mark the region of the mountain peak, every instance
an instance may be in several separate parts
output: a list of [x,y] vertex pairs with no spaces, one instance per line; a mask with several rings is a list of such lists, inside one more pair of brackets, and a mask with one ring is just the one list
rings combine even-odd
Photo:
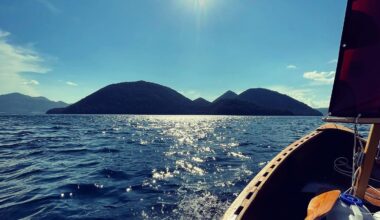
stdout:
[[234,92],[230,90],[229,90],[223,94],[219,97],[213,101],[214,103],[220,101],[220,100],[229,99],[234,99],[238,97],[238,95]]
[[205,99],[201,97],[198,98],[194,100],[193,99],[193,103],[199,106],[206,106],[212,103],[210,103],[210,102]]
[[232,96],[236,96],[238,95],[234,92],[230,90],[226,91],[223,95]]
[[193,102],[210,102],[205,99],[201,97],[198,98],[193,100]]

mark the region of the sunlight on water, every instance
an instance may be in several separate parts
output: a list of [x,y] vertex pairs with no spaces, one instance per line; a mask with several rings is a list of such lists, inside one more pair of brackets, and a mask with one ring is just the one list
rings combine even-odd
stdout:
[[0,125],[3,129],[0,133],[0,166],[5,168],[0,171],[0,214],[5,217],[22,218],[33,216],[37,218],[83,218],[160,219],[214,219],[220,217],[228,206],[254,175],[278,152],[291,142],[317,127],[322,123],[318,117],[242,117],[220,116],[131,116],[127,115],[97,116],[0,116]]
[[166,171],[158,171],[154,169],[152,172],[152,177],[155,179],[163,180],[164,179],[170,178],[174,176],[173,173],[172,174],[169,170],[169,168],[167,168]]

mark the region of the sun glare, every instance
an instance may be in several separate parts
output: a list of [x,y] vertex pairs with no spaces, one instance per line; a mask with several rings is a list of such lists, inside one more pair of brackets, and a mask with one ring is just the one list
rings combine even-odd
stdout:
[[210,6],[212,2],[212,0],[186,0],[184,1],[185,3],[187,8],[189,8],[197,10],[207,10]]
[[194,0],[198,3],[199,7],[203,8],[206,7],[207,1],[208,0]]

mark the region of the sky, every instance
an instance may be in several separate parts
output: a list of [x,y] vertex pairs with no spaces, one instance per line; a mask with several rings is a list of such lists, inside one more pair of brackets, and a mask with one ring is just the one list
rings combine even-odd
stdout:
[[212,101],[229,89],[239,94],[249,88],[267,88],[289,95],[314,107],[327,107],[329,103],[345,12],[346,0],[146,0],[0,0],[0,94],[18,92],[33,96],[44,96],[52,100],[73,103],[107,85],[120,82],[143,80],[158,83],[172,88],[192,99],[202,97]]

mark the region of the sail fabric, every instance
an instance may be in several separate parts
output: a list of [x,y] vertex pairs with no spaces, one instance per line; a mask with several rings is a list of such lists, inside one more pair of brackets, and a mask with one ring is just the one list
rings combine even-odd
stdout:
[[380,118],[380,0],[349,0],[347,8],[337,68],[329,110],[331,116],[338,117],[357,117],[360,113],[362,118]]

